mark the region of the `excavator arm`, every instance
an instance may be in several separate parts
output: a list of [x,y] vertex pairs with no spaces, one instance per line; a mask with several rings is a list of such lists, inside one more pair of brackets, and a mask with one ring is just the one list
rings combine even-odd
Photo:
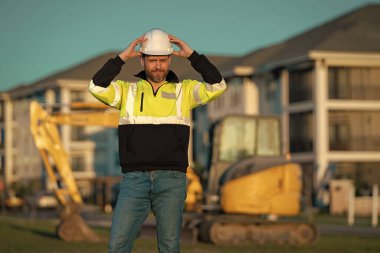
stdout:
[[[55,192],[58,199],[64,208],[61,214],[61,222],[58,226],[57,230],[58,236],[67,241],[99,241],[99,237],[87,226],[79,214],[80,207],[83,203],[83,201],[74,177],[73,171],[70,165],[67,152],[64,150],[59,133],[58,126],[63,124],[79,126],[88,126],[92,125],[110,127],[117,127],[118,117],[117,111],[108,111],[68,113],[67,114],[61,113],[55,115],[51,114],[44,110],[38,102],[32,101],[30,105],[30,127],[33,138],[41,157],[50,182],[53,186]],[[77,103],[74,107],[81,107]],[[86,107],[86,105],[81,106]]]

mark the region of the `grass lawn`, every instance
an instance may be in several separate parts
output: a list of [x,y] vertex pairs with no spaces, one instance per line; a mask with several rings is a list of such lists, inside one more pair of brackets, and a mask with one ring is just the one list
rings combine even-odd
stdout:
[[[335,216],[325,213],[323,214],[319,214],[315,216],[315,223],[320,224],[340,225],[346,225],[348,224],[348,220],[347,215],[340,215]],[[355,217],[355,223],[354,221],[355,226],[366,227],[370,227],[371,225],[371,217]]]
[[[107,247],[108,229],[100,228],[95,228],[95,231],[105,239],[105,242],[99,243],[69,243],[56,238],[54,233],[55,225],[51,220],[41,221],[42,220],[35,221],[27,219],[0,216],[0,252],[5,253],[79,253],[87,252],[96,253],[107,253]],[[292,246],[286,245],[282,246],[274,245],[253,245],[231,246],[219,246],[203,243],[192,244],[191,242],[184,241],[182,244],[182,252],[185,253],[226,253],[230,252],[249,253],[255,252],[260,253],[273,253],[278,252],[285,253],[290,252],[295,253],[299,252],[306,253],[351,253],[380,252],[380,238],[370,237],[350,236],[328,235],[322,235],[314,245],[308,246]],[[157,252],[155,238],[138,238],[135,243],[134,252],[143,253]]]

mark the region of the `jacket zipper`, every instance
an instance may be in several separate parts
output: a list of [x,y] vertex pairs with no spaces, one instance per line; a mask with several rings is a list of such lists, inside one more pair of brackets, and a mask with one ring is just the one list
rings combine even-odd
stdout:
[[141,113],[143,110],[143,104],[144,96],[144,92],[142,92],[141,97],[140,110]]

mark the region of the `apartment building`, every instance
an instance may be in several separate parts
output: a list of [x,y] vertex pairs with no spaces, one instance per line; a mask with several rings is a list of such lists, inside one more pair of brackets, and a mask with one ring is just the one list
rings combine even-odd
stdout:
[[[228,80],[229,88],[223,99],[216,101],[205,110],[197,112],[197,118],[204,118],[206,113],[211,121],[232,112],[270,114],[279,115],[282,119],[284,153],[290,153],[292,160],[303,165],[306,185],[317,188],[329,170],[334,170],[334,176],[340,178],[349,178],[354,180],[358,188],[380,182],[380,89],[380,5],[368,5],[290,38],[283,42],[260,49],[228,63],[221,67],[224,77]],[[195,134],[199,139],[194,143],[207,143],[207,139],[201,139],[201,135]]]

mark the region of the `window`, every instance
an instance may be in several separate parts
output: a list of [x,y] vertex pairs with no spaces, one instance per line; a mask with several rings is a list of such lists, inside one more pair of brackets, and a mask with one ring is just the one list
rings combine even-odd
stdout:
[[1,128],[0,133],[0,148],[3,148],[5,144],[5,129],[3,128]]
[[380,124],[380,112],[372,111],[357,111],[353,112],[341,111],[331,111],[329,114],[329,126],[330,150],[339,150],[362,151],[376,151],[380,150],[380,133],[377,128]]
[[227,120],[222,124],[223,131],[221,136],[220,155],[220,161],[227,161],[231,162],[251,156],[254,154],[256,141],[255,140],[256,125],[254,121],[250,121],[242,122],[238,120]]
[[216,110],[222,110],[224,106],[224,102],[225,96],[219,96],[221,97],[217,97],[219,98],[215,100],[210,103],[212,106],[213,104],[213,109]]
[[86,139],[85,130],[84,132],[84,127],[82,126],[72,126],[71,129],[71,140],[76,141],[81,141]]
[[380,99],[380,68],[364,68],[330,67],[328,73],[329,77],[329,99],[346,99],[367,100]]
[[2,155],[0,155],[0,175],[4,175],[5,165],[5,157]]
[[308,101],[312,100],[312,92],[313,76],[313,72],[311,68],[307,69],[292,71],[289,72],[289,102],[291,103],[304,101]]
[[266,95],[266,100],[271,101],[275,101],[273,100],[277,99],[278,89],[278,79],[276,80],[270,80],[265,88],[266,88],[266,92],[265,97]]
[[107,158],[108,152],[106,148],[105,147],[97,146],[95,150],[94,156],[94,160],[97,171],[104,171],[107,167]]
[[4,102],[0,102],[0,122],[4,120],[4,111],[5,109]]
[[81,102],[85,100],[85,95],[84,91],[80,90],[71,90],[70,93],[71,98],[71,102]]
[[83,156],[79,155],[72,155],[71,158],[71,164],[73,171],[85,171],[85,160]]
[[350,142],[349,137],[349,131],[350,133],[348,122],[344,121],[336,122],[333,121],[329,126],[329,142],[330,150],[347,150]]
[[252,156],[277,156],[281,154],[280,145],[280,127],[278,118],[260,118],[230,117],[224,121],[220,127],[221,129],[219,151],[219,157],[220,161],[233,162]]
[[314,127],[312,113],[310,112],[305,113],[299,113],[291,114],[289,123],[290,149],[291,152],[308,152],[313,151],[313,138],[314,134],[313,125]]
[[241,93],[241,88],[243,84],[243,79],[241,78],[233,78],[229,80],[228,81],[228,85],[229,87],[227,91],[230,95],[229,94],[230,100],[230,105],[231,107],[235,107],[239,106],[242,100]]

